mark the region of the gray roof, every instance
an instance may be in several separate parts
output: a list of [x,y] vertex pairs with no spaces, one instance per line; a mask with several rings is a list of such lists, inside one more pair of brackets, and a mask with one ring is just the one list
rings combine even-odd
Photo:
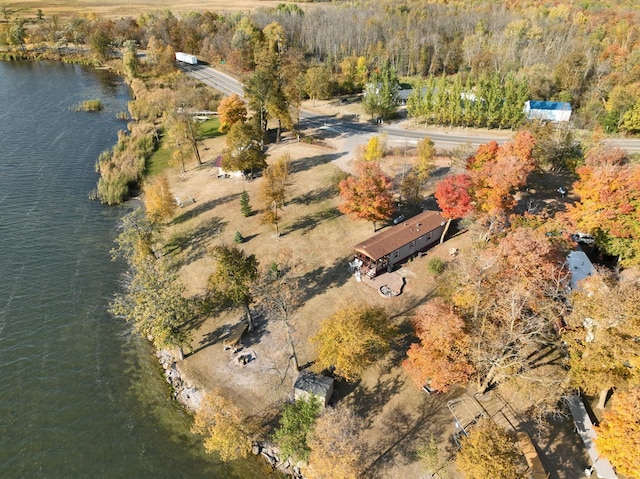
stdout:
[[305,370],[306,371],[301,371],[295,383],[294,388],[303,391],[322,397],[325,397],[332,389],[334,379]]
[[356,245],[354,249],[375,261],[430,232],[435,230],[442,226],[446,221],[439,211],[425,211],[419,214]]

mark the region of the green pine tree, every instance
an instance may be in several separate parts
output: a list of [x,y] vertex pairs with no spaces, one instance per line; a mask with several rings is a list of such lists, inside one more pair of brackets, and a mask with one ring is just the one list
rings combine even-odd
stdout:
[[244,217],[248,217],[252,215],[252,210],[249,199],[249,195],[247,191],[243,191],[242,196],[241,194],[240,202],[241,212]]

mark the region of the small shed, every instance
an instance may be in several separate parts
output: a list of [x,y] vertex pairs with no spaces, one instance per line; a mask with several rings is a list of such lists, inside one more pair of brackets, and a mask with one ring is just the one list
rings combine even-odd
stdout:
[[311,397],[316,397],[320,402],[323,407],[326,407],[333,393],[334,379],[311,372],[312,371],[304,370],[299,373],[294,385],[294,400],[307,399]]
[[439,211],[427,210],[386,230],[355,246],[355,256],[361,272],[372,278],[383,272],[392,271],[397,264],[417,253],[424,251],[435,243],[439,241],[446,221]]
[[537,101],[525,101],[524,112],[529,120],[536,120],[558,122],[564,122],[569,121],[572,111],[571,103],[565,102]]

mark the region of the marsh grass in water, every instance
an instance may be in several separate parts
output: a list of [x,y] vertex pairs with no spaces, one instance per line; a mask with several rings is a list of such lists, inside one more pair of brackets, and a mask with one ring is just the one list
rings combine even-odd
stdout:
[[99,99],[92,99],[90,100],[86,100],[74,106],[72,110],[76,111],[96,112],[103,109],[103,105]]

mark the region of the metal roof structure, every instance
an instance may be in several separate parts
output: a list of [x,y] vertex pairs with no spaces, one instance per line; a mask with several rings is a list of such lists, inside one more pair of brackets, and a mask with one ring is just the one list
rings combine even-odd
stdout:
[[565,102],[537,101],[530,100],[526,102],[525,101],[524,112],[529,119],[533,119],[553,121],[569,121],[572,111],[571,103]]
[[413,217],[362,242],[354,247],[355,251],[359,252],[375,261],[385,256],[428,233],[433,231],[442,226],[446,221],[439,211],[434,211],[428,210]]

